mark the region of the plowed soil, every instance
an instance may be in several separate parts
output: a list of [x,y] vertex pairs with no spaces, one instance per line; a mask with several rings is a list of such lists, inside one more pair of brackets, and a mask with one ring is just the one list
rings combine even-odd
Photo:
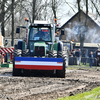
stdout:
[[81,93],[85,91],[88,91],[96,87],[100,86],[100,73],[99,69],[98,71],[94,69],[95,70],[88,70],[90,69],[84,70],[66,70],[66,77],[64,78],[58,78],[52,77],[54,78],[46,77],[13,77],[12,74],[12,68],[0,68],[0,100],[54,100],[58,98],[59,97],[69,96],[74,95],[78,93]]

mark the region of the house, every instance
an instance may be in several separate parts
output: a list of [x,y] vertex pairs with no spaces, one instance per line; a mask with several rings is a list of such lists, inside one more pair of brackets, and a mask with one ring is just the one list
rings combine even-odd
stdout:
[[[59,34],[56,36],[59,36],[60,40],[74,40],[76,42],[80,42],[80,36],[82,41],[83,40],[85,43],[100,43],[100,33],[99,35],[100,31],[100,27],[92,18],[87,15],[81,10],[77,13],[71,18],[63,25],[62,24],[60,31],[59,29]],[[64,35],[61,35],[62,28],[64,31]],[[81,21],[79,23],[79,17]],[[80,18],[79,16],[80,14]]]
[[[94,52],[100,49],[100,43],[84,43],[83,46],[82,51],[87,51],[88,54],[88,56],[91,51]],[[80,47],[80,43],[78,42],[76,42],[74,48],[75,49],[79,49]]]

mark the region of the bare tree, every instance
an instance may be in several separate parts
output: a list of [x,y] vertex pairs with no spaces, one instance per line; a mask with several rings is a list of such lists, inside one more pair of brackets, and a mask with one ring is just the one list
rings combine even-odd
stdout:
[[57,3],[56,0],[52,0],[52,9],[54,16],[54,18],[57,18],[56,11],[57,8],[56,3]]
[[1,3],[1,8],[2,12],[1,10],[2,15],[1,18],[2,19],[1,28],[2,35],[5,37],[5,35],[4,24],[5,12],[5,6],[6,0],[4,0],[2,4]]
[[[12,9],[12,5],[11,1],[8,0],[4,0],[0,2],[1,4],[1,9],[0,16],[1,30],[2,35],[5,37],[5,24],[7,20],[10,20],[8,19],[12,17],[10,17],[11,15]],[[21,1],[20,0],[16,0],[16,2],[14,2],[14,6],[13,9],[15,9],[17,4]],[[21,0],[23,1],[25,0]],[[10,2],[7,2],[8,1]]]
[[33,0],[33,10],[32,21],[34,24],[35,14],[35,10],[36,0]]
[[81,23],[81,19],[80,8],[80,1],[82,0],[77,0],[78,7],[79,15],[79,23]]
[[[96,11],[100,17],[100,13],[98,8],[96,4],[96,2],[95,4],[93,0],[91,0],[91,1],[93,5],[96,10]],[[97,3],[97,0],[96,1]]]
[[76,13],[76,12],[72,6],[74,6],[74,5],[73,3],[71,7],[70,3],[66,0],[65,1],[65,3],[71,8],[74,13]]
[[14,44],[14,37],[13,39],[14,33],[14,0],[12,0],[12,10],[11,8],[12,14],[12,39],[11,46],[15,45]]
[[83,45],[84,38],[83,40],[83,34],[81,28],[82,24],[81,23],[81,15],[80,8],[80,4],[81,0],[77,0],[78,7],[79,17],[78,15],[79,23],[79,28],[78,32],[80,40],[80,48],[82,51]]
[[88,10],[88,0],[86,0],[86,16],[85,25],[86,27],[87,22]]

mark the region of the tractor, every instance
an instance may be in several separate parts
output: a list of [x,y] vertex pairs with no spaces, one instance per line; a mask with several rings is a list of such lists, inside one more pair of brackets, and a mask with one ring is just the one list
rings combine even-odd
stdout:
[[44,76],[48,74],[48,75],[53,76],[60,77],[64,78],[65,76],[66,69],[67,63],[68,63],[66,59],[67,59],[68,55],[67,54],[63,52],[63,42],[60,41],[56,39],[55,35],[56,29],[56,24],[52,25],[47,23],[48,22],[42,21],[36,21],[30,25],[28,27],[28,21],[26,18],[26,23],[27,23],[26,27],[24,26],[19,26],[16,28],[16,32],[19,33],[20,33],[20,28],[25,28],[26,30],[26,38],[21,41],[18,41],[18,43],[16,49],[14,50],[13,63],[13,76],[31,76],[40,75],[40,74]]

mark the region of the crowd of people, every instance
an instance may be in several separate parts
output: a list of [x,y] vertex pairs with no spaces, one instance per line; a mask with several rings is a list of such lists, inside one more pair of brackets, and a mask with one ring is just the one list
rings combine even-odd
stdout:
[[[74,51],[74,48],[71,52],[71,54],[75,62],[75,59],[77,59],[77,65],[81,65],[79,64],[82,62],[83,65],[86,65],[88,60],[90,66],[91,68],[94,62],[95,56],[95,51],[93,54],[92,50],[89,54],[89,56],[86,52],[86,51],[81,52],[81,50],[79,49],[75,49]],[[81,61],[81,60],[82,60],[83,61]]]

